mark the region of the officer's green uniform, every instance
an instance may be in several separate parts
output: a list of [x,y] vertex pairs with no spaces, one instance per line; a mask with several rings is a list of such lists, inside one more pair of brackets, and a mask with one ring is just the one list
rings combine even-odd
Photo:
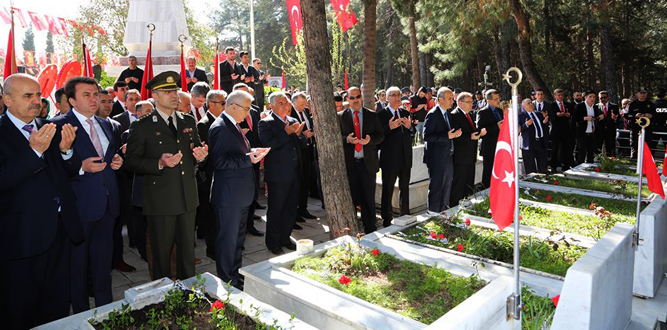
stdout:
[[[130,125],[125,162],[125,167],[132,172],[144,175],[144,196],[143,211],[147,218],[152,251],[153,267],[153,280],[170,276],[170,256],[173,244],[177,243],[177,279],[185,279],[195,275],[194,251],[194,236],[196,209],[199,203],[195,174],[197,162],[193,155],[192,148],[201,146],[195,119],[190,116],[174,111],[171,118],[176,130],[176,137],[164,117],[168,117],[166,113],[159,111],[159,106],[151,114],[135,121]],[[156,76],[146,84],[146,88],[155,91],[174,91],[179,89],[175,83],[180,76],[175,72],[168,71]],[[183,153],[180,163],[173,167],[159,168],[159,160],[164,153],[176,154]]]

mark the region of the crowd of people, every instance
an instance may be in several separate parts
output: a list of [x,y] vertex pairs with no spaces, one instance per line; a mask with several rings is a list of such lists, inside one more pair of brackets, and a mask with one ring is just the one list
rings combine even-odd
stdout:
[[[152,278],[188,278],[195,275],[195,237],[205,240],[207,257],[215,260],[218,277],[242,289],[244,280],[239,274],[246,235],[264,236],[267,249],[276,256],[297,248],[290,234],[313,216],[309,211],[308,197],[322,199],[318,142],[310,95],[297,90],[270,93],[265,104],[264,89],[268,76],[261,70],[261,59],[250,60],[248,52],[239,52],[240,63],[236,63],[236,49],[226,48],[227,60],[220,64],[220,89],[211,89],[204,71],[196,67],[196,59],[187,58],[187,92],[181,91],[181,75],[170,71],[158,74],[143,87],[152,91],[152,98],[142,101],[140,91],[143,74],[133,57],[112,88],[103,89],[93,78],[75,77],[55,93],[55,111],[51,111],[34,76],[15,74],[4,81],[0,123],[0,236],[3,283],[11,283],[1,301],[9,329],[23,329],[41,324],[89,309],[89,296],[94,297],[96,307],[112,302],[112,269],[129,273],[136,269],[123,260],[123,229],[126,225],[129,242],[149,264]],[[369,233],[378,229],[375,198],[377,172],[381,170],[381,225],[390,226],[395,215],[410,214],[409,187],[415,138],[424,142],[423,162],[427,166],[430,180],[427,202],[429,212],[438,213],[456,205],[478,187],[489,187],[498,135],[509,106],[494,89],[469,93],[451,87],[410,89],[393,86],[376,94],[374,109],[365,108],[360,87],[338,88],[333,94],[344,150],[344,158],[353,204],[360,214],[362,232]],[[567,103],[564,90],[555,89],[553,103],[545,100],[544,91],[538,89],[528,98],[520,100],[520,146],[525,173],[545,173],[562,171],[593,158],[603,150],[609,157],[617,154],[617,129],[631,129],[633,156],[637,148],[638,117],[652,118],[648,142],[653,131],[665,131],[667,111],[664,88],[658,91],[655,103],[650,102],[643,87],[630,99],[624,99],[619,106],[609,102],[609,92],[575,92]],[[255,228],[256,210],[266,208],[266,234]],[[475,166],[481,155],[483,165],[482,184],[475,184]],[[397,180],[399,192],[399,210],[395,213],[391,202]],[[267,196],[267,206],[259,204],[260,196]]]

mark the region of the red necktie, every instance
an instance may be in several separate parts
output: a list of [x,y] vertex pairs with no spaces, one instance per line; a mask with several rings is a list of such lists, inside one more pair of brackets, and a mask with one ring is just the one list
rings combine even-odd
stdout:
[[468,121],[469,121],[470,124],[474,131],[475,127],[472,120],[471,119],[468,113],[465,113],[466,116]]
[[254,130],[253,129],[252,121],[250,116],[249,114],[246,118],[246,121],[249,127],[250,131]]
[[560,108],[561,112],[565,112],[563,113],[567,112],[565,110],[562,102],[558,103],[560,104]]
[[[360,140],[361,139],[360,126],[359,116],[358,115],[359,111],[354,111],[354,116],[355,114],[354,121],[354,130],[356,138]],[[355,151],[357,152],[361,152],[363,148],[361,144],[356,144],[355,147]]]
[[607,109],[606,105],[603,105],[604,111],[605,118],[607,115]]

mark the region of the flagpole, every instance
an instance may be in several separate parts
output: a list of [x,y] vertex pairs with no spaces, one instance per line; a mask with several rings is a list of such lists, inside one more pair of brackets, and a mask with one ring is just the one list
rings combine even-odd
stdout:
[[643,165],[645,137],[645,128],[650,125],[650,118],[641,117],[636,120],[637,124],[642,128],[639,135],[638,148],[639,151],[638,156],[637,171],[639,174],[637,201],[636,214],[636,219],[635,232],[633,235],[633,244],[635,247],[639,247],[640,237],[639,239],[640,221],[641,205],[642,197],[643,175]]
[[251,48],[251,61],[254,60],[255,56],[255,36],[254,15],[254,7],[253,0],[249,0],[250,14],[250,28]]
[[[515,283],[514,292],[507,300],[507,319],[512,318],[521,322],[521,294],[520,271],[520,254],[519,239],[520,235],[519,210],[519,182],[518,141],[518,87],[522,79],[522,73],[517,67],[511,67],[503,77],[512,88],[512,108],[509,114],[511,118],[510,134],[512,142],[514,166],[515,200],[513,221],[514,225],[514,264],[513,271]],[[517,73],[517,81],[511,82],[511,72]]]
[[11,53],[12,58],[10,60],[10,64],[12,75],[14,72],[18,72],[18,71],[15,53],[16,54],[15,32],[14,13],[13,1],[10,1],[11,24],[12,38],[11,42],[12,44],[12,55]]

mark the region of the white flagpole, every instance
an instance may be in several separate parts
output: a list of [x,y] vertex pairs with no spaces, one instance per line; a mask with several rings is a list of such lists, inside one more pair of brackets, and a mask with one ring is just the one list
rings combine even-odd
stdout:
[[[517,67],[511,67],[504,76],[504,78],[512,88],[512,107],[508,114],[511,118],[510,135],[512,140],[514,167],[515,198],[513,222],[514,224],[514,263],[513,271],[515,283],[514,294],[509,297],[507,302],[508,308],[507,315],[508,319],[511,317],[518,321],[519,327],[521,323],[521,294],[520,271],[520,251],[519,240],[520,236],[519,209],[519,186],[518,135],[518,110],[520,109],[518,103],[518,86],[521,82],[522,78],[522,73]],[[516,82],[510,82],[510,72],[515,72],[518,76]]]
[[650,120],[647,118],[637,118],[637,124],[642,128],[639,135],[639,139],[637,147],[639,151],[637,157],[637,173],[639,174],[638,185],[637,203],[636,212],[636,219],[635,232],[633,235],[633,245],[638,248],[639,244],[640,217],[641,209],[642,194],[643,178],[643,158],[644,154],[645,134],[645,128],[650,124]]
[[251,48],[251,57],[250,59],[251,63],[256,58],[255,55],[255,37],[254,16],[254,7],[253,0],[249,0],[250,14],[250,28]]

